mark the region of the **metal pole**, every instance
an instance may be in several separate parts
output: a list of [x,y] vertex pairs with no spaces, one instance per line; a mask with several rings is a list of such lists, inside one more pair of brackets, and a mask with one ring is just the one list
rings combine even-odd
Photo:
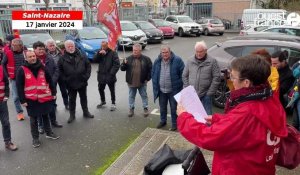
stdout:
[[25,6],[25,10],[27,10],[27,0],[24,0]]

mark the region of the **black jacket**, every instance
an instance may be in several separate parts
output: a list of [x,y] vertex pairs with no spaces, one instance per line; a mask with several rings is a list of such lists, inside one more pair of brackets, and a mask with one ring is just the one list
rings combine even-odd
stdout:
[[88,85],[88,79],[90,78],[91,70],[91,65],[85,55],[81,54],[81,52],[80,51],[76,49],[76,50],[73,54],[66,52],[58,62],[59,72],[62,79],[66,82],[67,88],[75,89],[79,89],[83,87]]
[[114,83],[118,80],[116,78],[116,74],[118,71],[120,66],[120,62],[118,56],[118,54],[114,51],[108,48],[105,55],[99,54],[99,51],[95,54],[93,60],[95,63],[99,63],[98,70],[98,76],[97,78],[99,83],[104,84]]
[[[152,62],[150,58],[144,55],[141,55],[140,60],[141,58],[141,72],[140,81],[142,84],[145,83],[146,80],[149,81],[151,80],[151,74],[152,66]],[[133,66],[132,66],[134,58],[132,55],[126,58],[128,62],[127,63],[126,65],[124,61],[123,62],[121,65],[121,71],[126,71],[126,81],[128,84],[132,84],[132,70]]]
[[294,83],[295,79],[291,70],[288,65],[283,68],[279,69],[278,68],[279,77],[280,93],[280,100],[284,107],[286,106],[286,103],[284,99],[284,95],[289,92],[289,91],[292,87]]

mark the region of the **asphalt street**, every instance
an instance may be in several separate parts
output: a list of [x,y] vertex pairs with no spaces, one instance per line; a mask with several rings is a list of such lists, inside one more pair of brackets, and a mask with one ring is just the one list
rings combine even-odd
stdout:
[[[148,82],[149,110],[154,112],[146,118],[143,117],[143,110],[140,96],[137,93],[135,117],[127,118],[128,108],[128,88],[125,79],[125,72],[117,72],[116,97],[117,110],[113,112],[109,111],[110,103],[110,94],[107,86],[106,91],[106,97],[107,107],[102,109],[95,108],[100,101],[98,90],[96,74],[97,68],[97,64],[92,64],[92,74],[89,80],[88,91],[88,104],[90,112],[95,115],[94,119],[83,119],[79,98],[77,96],[77,102],[76,121],[71,124],[67,124],[69,113],[64,108],[59,90],[58,89],[57,112],[58,121],[64,125],[61,129],[54,129],[55,133],[62,137],[57,140],[47,140],[43,134],[40,138],[42,144],[40,148],[32,148],[32,138],[30,132],[29,118],[28,117],[23,121],[17,121],[15,110],[11,98],[8,104],[9,108],[12,136],[12,141],[20,148],[15,153],[5,149],[3,141],[0,144],[0,175],[54,175],[77,175],[90,174],[100,167],[104,162],[114,151],[119,149],[131,139],[136,137],[147,127],[155,127],[159,121],[159,116],[157,115],[158,103],[153,103],[152,83]],[[166,40],[162,43],[169,44],[173,52],[181,57],[185,61],[194,55],[194,46],[196,41],[204,40],[208,46],[212,46],[215,42],[224,40],[238,34],[224,34],[224,36],[210,36],[174,38]],[[154,61],[158,55],[160,50],[160,44],[152,44],[147,46],[143,53],[148,56]],[[131,54],[130,50],[125,53],[119,51],[119,57],[123,58]],[[170,119],[168,125],[165,129],[170,128]],[[25,114],[27,115],[26,109]]]

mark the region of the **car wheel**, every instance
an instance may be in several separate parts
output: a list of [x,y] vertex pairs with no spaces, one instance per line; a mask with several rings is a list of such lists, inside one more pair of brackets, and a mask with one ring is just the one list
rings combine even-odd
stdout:
[[225,33],[219,33],[220,37],[221,36]]
[[213,98],[213,102],[214,106],[218,107],[219,108],[224,108],[225,106],[225,105],[227,98],[228,97],[230,92],[228,87],[227,86],[226,81],[223,80],[219,86],[216,93],[215,94]]
[[182,28],[179,28],[178,31],[180,37],[183,37],[184,33]]
[[204,31],[204,35],[207,36],[209,35],[209,33],[208,29],[205,29]]
[[146,45],[144,45],[143,44],[142,49],[145,49]]

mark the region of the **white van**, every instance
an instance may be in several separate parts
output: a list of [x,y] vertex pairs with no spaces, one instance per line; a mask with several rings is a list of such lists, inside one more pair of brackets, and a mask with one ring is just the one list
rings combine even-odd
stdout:
[[282,9],[244,9],[242,17],[242,29],[247,26],[278,26],[285,25],[286,23],[286,19],[287,11]]

